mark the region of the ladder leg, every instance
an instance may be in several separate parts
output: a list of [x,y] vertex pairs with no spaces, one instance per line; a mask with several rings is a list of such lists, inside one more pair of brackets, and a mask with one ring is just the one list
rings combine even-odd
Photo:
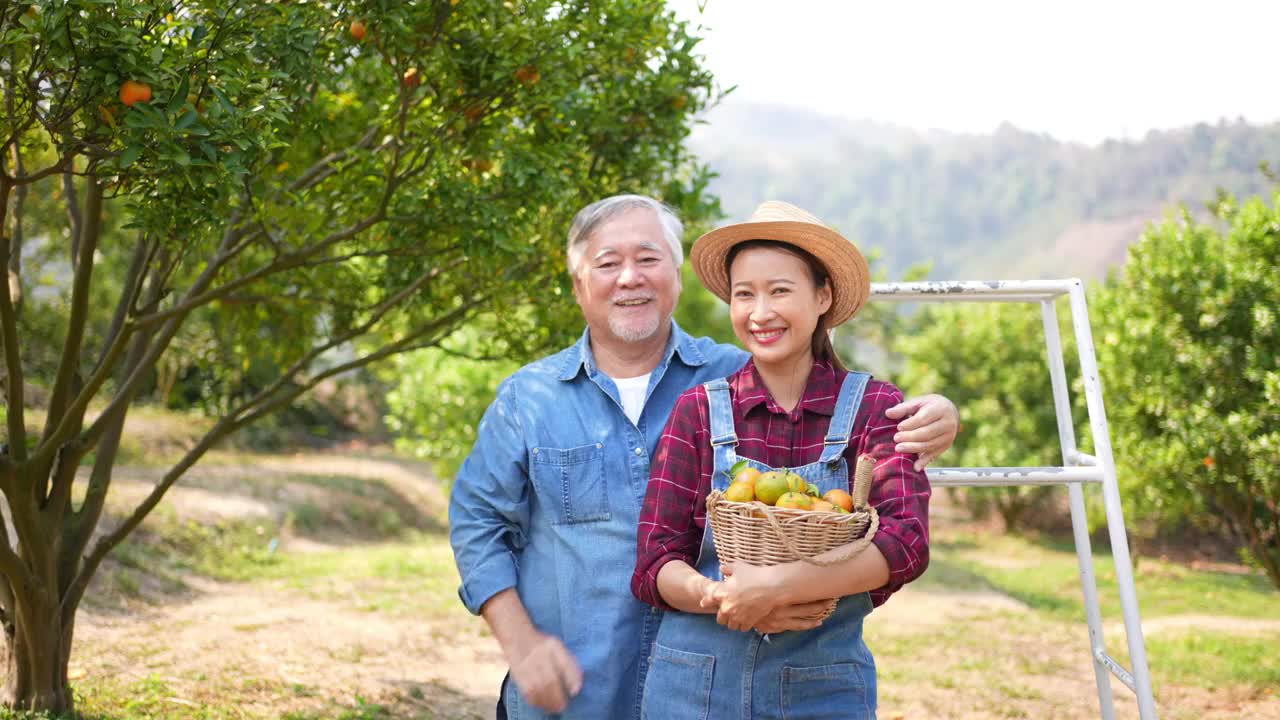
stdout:
[[[1077,554],[1090,642],[1090,659],[1095,675],[1102,720],[1114,720],[1114,703],[1110,670],[1098,660],[1098,650],[1105,650],[1105,644],[1082,484],[1072,482],[1068,487],[1074,542]],[[1077,449],[1056,308],[1055,303],[1051,300],[1041,302],[1042,318],[1059,435],[1064,464],[1073,465]]]
[[1073,531],[1078,559],[1090,644],[1090,659],[1094,670],[1099,700],[1100,713],[1103,720],[1114,720],[1115,712],[1110,670],[1097,659],[1098,649],[1106,650],[1092,553],[1082,486],[1078,483],[1072,483],[1068,489]]
[[1099,375],[1083,284],[1076,280],[1069,293],[1073,322],[1097,460],[1103,471],[1103,491],[1107,520],[1135,687],[1141,720],[1154,720],[1158,718],[1140,619],[1113,453],[1099,379]]

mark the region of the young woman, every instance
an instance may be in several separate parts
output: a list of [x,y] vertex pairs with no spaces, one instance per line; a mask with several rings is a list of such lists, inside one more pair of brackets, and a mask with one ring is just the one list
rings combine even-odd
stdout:
[[[690,256],[701,281],[729,304],[733,328],[753,358],[736,374],[686,391],[678,400],[655,455],[640,521],[637,564],[631,590],[642,600],[669,611],[662,621],[648,665],[641,710],[651,720],[746,718],[875,718],[876,704],[875,662],[862,639],[863,618],[897,589],[919,576],[928,563],[927,507],[930,492],[925,474],[913,468],[916,457],[894,451],[895,424],[884,412],[903,399],[897,387],[845,369],[834,352],[827,332],[855,315],[869,297],[869,273],[864,257],[851,243],[807,213],[786,203],[766,202],[746,222],[721,228],[699,238]],[[870,500],[879,512],[880,526],[872,544],[859,554],[826,568],[800,561],[772,567],[720,565],[706,520],[705,499],[712,488],[727,489],[729,468],[742,458],[761,470],[788,467],[824,492],[837,488],[850,491],[856,457],[870,453],[877,460]],[[820,624],[800,619],[830,598],[839,598],[835,612]],[[844,553],[840,547],[827,555],[833,559]]]

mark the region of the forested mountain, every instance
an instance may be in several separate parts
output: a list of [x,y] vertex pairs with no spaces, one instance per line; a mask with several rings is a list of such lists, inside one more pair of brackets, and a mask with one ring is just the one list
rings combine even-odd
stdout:
[[1280,123],[1258,126],[1238,120],[1149,133],[1141,140],[1107,141],[1095,147],[1065,142],[1005,125],[989,135],[961,135],[831,117],[801,109],[749,103],[731,97],[708,114],[693,136],[693,149],[721,175],[711,185],[731,220],[744,219],[762,198],[779,198],[799,204],[855,239],[862,248],[881,251],[880,267],[896,279],[911,265],[931,262],[930,278],[983,279],[1077,276],[1097,279],[1124,260],[1126,246],[1137,238],[1146,223],[1181,202],[1198,211],[1221,188],[1243,196],[1266,191],[1273,184],[1257,169],[1262,160],[1280,168]]

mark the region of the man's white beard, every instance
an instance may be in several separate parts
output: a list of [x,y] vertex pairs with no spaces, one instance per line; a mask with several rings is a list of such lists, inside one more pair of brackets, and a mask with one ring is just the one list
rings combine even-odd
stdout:
[[649,321],[642,324],[628,323],[611,317],[609,321],[610,330],[617,337],[626,342],[638,342],[648,339],[658,332],[661,326],[660,320],[656,317]]

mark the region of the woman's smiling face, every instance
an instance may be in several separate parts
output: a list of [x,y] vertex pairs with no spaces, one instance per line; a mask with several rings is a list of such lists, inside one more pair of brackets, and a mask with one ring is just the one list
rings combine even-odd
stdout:
[[787,365],[811,353],[812,337],[819,319],[831,306],[831,292],[829,286],[816,287],[813,275],[806,261],[799,256],[780,248],[752,246],[741,250],[733,259],[729,269],[731,319],[735,333],[745,348],[753,354],[757,365]]

